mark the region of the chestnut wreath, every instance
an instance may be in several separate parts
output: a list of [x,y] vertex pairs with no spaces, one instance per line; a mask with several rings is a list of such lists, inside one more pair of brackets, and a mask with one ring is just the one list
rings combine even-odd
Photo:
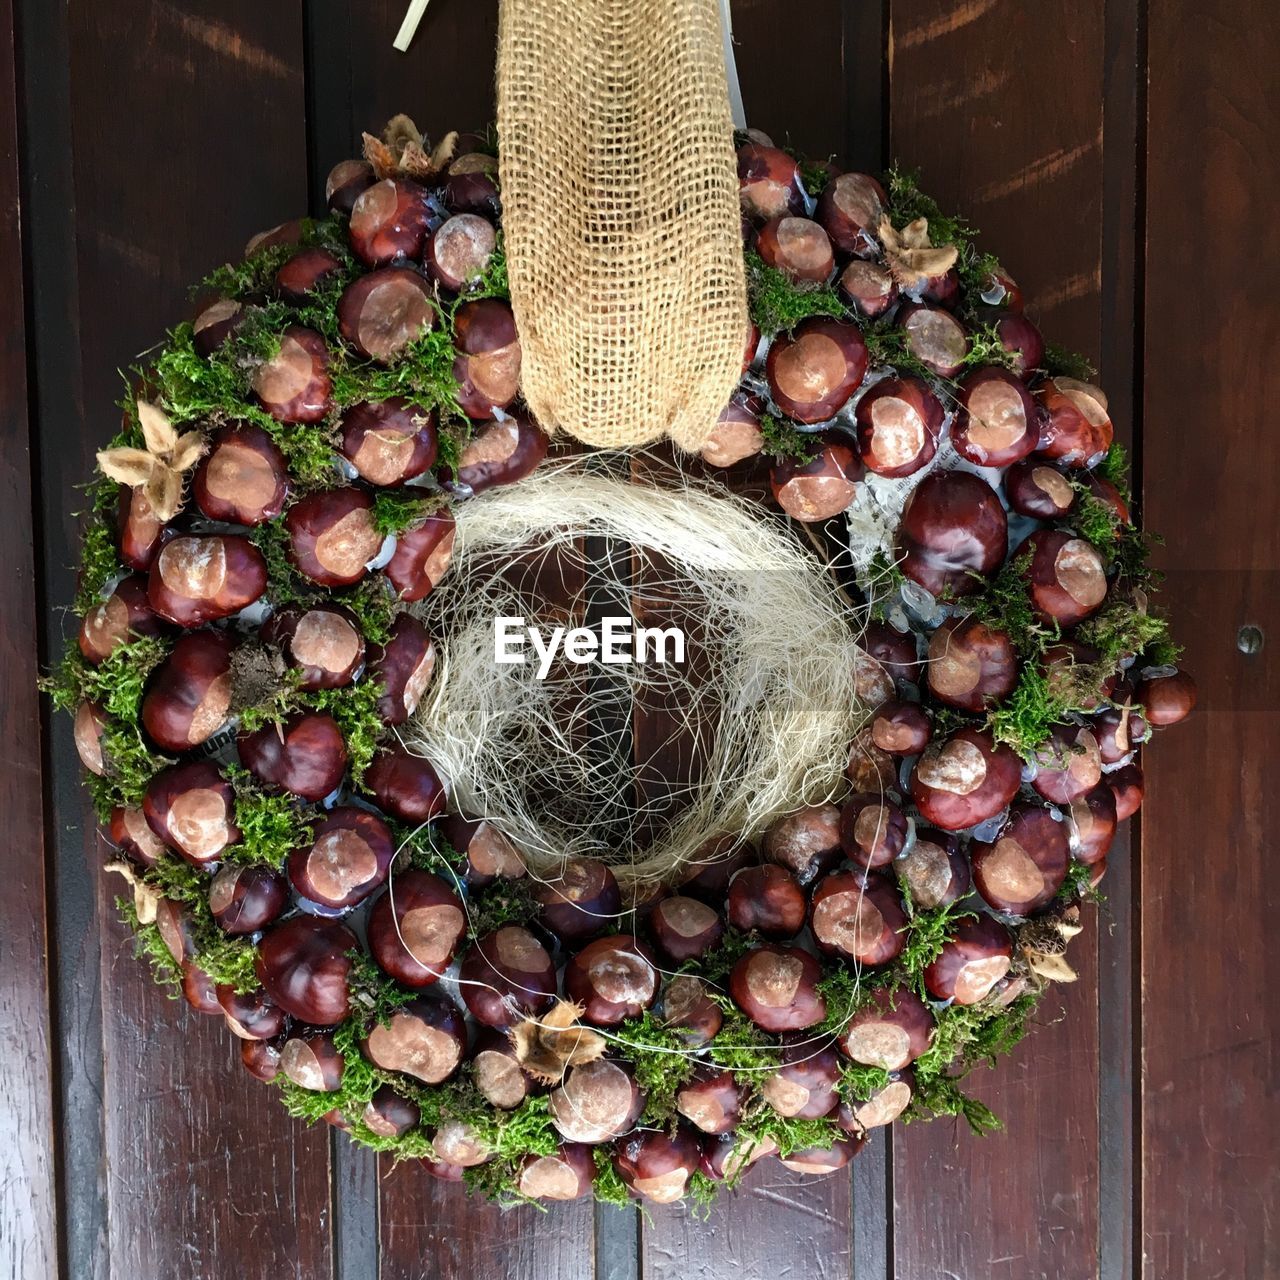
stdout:
[[493,140],[452,135],[430,155],[401,124],[329,176],[329,218],[282,224],[204,282],[198,313],[133,373],[121,434],[100,457],[76,603],[81,632],[48,687],[67,711],[107,835],[134,893],[120,904],[159,980],[230,1026],[250,1073],[275,1085],[289,1110],[503,1200],[707,1196],[762,1156],[809,1174],[842,1168],[874,1128],[897,1119],[961,1114],[979,1131],[998,1123],[961,1085],[968,1070],[1007,1051],[1026,1030],[1045,985],[1074,976],[1062,953],[1103,873],[1116,828],[1142,801],[1137,743],[1189,713],[1196,696],[1158,615],[1106,403],[1084,362],[1045,345],[1012,278],[901,172],[877,179],[800,162],[756,133],[738,139],[751,312],[740,388],[701,452],[713,470],[772,455],[772,494],[785,514],[806,523],[847,516],[879,706],[850,748],[847,794],[714,842],[669,882],[626,904],[610,867],[584,858],[533,884],[519,849],[480,815],[451,812],[436,770],[397,741],[433,675],[433,640],[411,611],[448,572],[456,503],[531,474],[549,442],[519,404],[520,341],[507,293]]

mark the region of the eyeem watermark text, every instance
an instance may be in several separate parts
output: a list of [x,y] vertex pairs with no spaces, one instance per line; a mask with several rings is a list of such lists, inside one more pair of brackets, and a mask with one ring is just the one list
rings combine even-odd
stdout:
[[607,665],[643,664],[652,661],[660,665],[685,663],[685,635],[679,627],[659,628],[637,627],[631,616],[603,617],[598,630],[586,627],[573,628],[555,627],[549,630],[527,624],[524,617],[501,616],[494,620],[494,662],[501,665],[519,665],[527,662],[529,647],[537,656],[537,679],[545,679],[558,655],[577,666],[597,662]]

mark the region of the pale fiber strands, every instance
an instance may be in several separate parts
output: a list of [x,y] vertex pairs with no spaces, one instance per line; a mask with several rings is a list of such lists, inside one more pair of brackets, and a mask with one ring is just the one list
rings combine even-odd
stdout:
[[[856,619],[817,559],[753,504],[684,480],[672,489],[628,484],[570,462],[458,505],[454,564],[438,588],[415,609],[441,643],[436,679],[404,735],[407,747],[431,760],[445,778],[456,809],[491,821],[523,848],[536,875],[554,874],[568,856],[604,857],[627,883],[672,878],[706,840],[724,832],[758,833],[780,814],[838,795],[852,739],[868,715],[855,692]],[[543,626],[581,625],[588,606],[595,616],[633,614],[645,626],[681,624],[690,640],[686,664],[580,665],[560,659],[540,682],[532,652],[526,665],[498,666],[494,660],[494,618],[518,615]],[[631,708],[658,706],[672,717],[671,736],[695,742],[692,777],[659,786],[654,768],[633,760]],[[605,539],[606,552],[586,561],[582,538]],[[593,582],[589,599],[581,588],[588,571]]]
[[735,389],[741,370],[748,323],[736,164],[717,0],[503,0],[499,30],[498,113],[503,220],[512,299],[522,343],[522,394],[541,423],[606,449],[638,446],[668,435],[685,450],[697,450]]

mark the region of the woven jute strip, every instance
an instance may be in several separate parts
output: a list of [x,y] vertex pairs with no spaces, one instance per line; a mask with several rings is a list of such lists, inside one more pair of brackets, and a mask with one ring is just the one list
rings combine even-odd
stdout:
[[521,337],[523,395],[541,423],[601,448],[637,447],[669,435],[682,449],[697,449],[731,396],[740,376],[748,323],[735,157],[717,0],[502,0],[498,62],[498,118],[503,214],[512,301]]

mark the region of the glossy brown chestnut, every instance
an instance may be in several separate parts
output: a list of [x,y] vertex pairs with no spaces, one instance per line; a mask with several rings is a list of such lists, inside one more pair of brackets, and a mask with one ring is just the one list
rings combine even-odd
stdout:
[[281,513],[289,495],[288,467],[283,454],[268,434],[259,427],[245,422],[222,427],[211,437],[209,451],[197,466],[192,483],[192,495],[199,510],[211,520],[254,527],[273,519]]
[[459,976],[462,997],[473,1017],[486,1026],[505,1028],[529,1014],[545,1012],[553,1002],[556,990],[555,967],[549,954],[532,933],[521,927],[508,925],[488,934],[473,945],[463,958]]
[[111,812],[108,832],[111,842],[132,860],[145,867],[152,867],[167,852],[166,847],[151,829],[141,808],[125,808],[117,806]]
[[961,299],[961,287],[959,274],[953,267],[944,272],[928,278],[919,292],[922,301],[952,311],[956,310]]
[[517,482],[532,473],[545,457],[550,443],[545,433],[526,414],[516,414],[490,424],[476,432],[464,448],[460,459],[456,483],[474,494],[493,486]]
[[183,965],[181,983],[182,993],[189,1006],[197,1012],[208,1015],[220,1015],[222,1010],[219,1004],[214,982],[206,973],[191,962]]
[[765,864],[746,867],[736,873],[729,885],[726,909],[729,923],[741,932],[758,932],[763,936],[782,940],[794,937],[803,926],[807,904],[804,890],[791,872],[779,865]]
[[774,400],[784,414],[802,423],[818,423],[830,419],[846,404],[865,376],[869,362],[868,350],[857,325],[826,317],[812,317],[801,322],[790,335],[779,335],[772,344],[766,362],[766,375]]
[[153,611],[162,618],[187,629],[232,616],[261,597],[267,585],[267,567],[261,552],[247,538],[236,535],[180,536],[162,546],[151,568],[148,581],[148,600]]
[[438,1084],[453,1075],[464,1059],[467,1046],[467,1029],[462,1013],[450,1000],[433,997],[419,997],[396,1010],[387,1023],[374,1025],[364,1042],[365,1053],[374,1064],[385,1070],[401,1072],[429,1084]]
[[913,474],[933,460],[944,417],[943,405],[924,382],[916,378],[885,378],[868,390],[858,402],[855,413],[858,430],[858,446],[861,458],[867,469],[887,477],[905,477]]
[[934,697],[947,706],[978,713],[1005,699],[1017,686],[1019,671],[1017,654],[1010,636],[985,624],[975,616],[949,618],[937,628],[930,639],[926,663],[927,684]]
[[828,183],[818,200],[816,216],[841,254],[865,258],[874,256],[878,249],[878,228],[885,211],[886,196],[883,187],[875,178],[862,173],[850,172],[838,176]]
[[288,901],[288,889],[284,876],[269,867],[260,865],[250,866],[229,862],[221,867],[211,882],[208,896],[210,911],[215,921],[224,932],[233,936],[251,935],[265,928],[282,913]]
[[878,318],[888,312],[898,300],[899,292],[897,285],[888,269],[876,263],[854,258],[844,269],[839,278],[838,291],[844,301],[859,314],[868,319]]
[[614,1026],[629,1018],[637,1017],[657,999],[659,980],[655,959],[648,946],[626,935],[613,935],[592,941],[570,960],[564,971],[564,985],[567,998],[583,1007],[582,1020],[597,1026]]
[[352,965],[351,954],[359,948],[355,935],[340,922],[299,914],[276,925],[265,934],[259,944],[255,971],[268,996],[289,1015],[316,1026],[333,1026],[347,1017],[350,1010],[348,979]]
[[956,394],[958,407],[949,432],[952,445],[961,456],[979,466],[1004,467],[1025,458],[1036,449],[1039,436],[1039,416],[1034,402],[1020,378],[1004,368],[988,366],[978,369],[964,379]]
[[759,400],[752,396],[736,394],[721,414],[700,449],[700,455],[705,462],[718,467],[728,467],[756,456],[762,451],[764,444],[760,415],[761,407]]
[[443,191],[443,201],[448,210],[496,216],[500,209],[498,158],[483,152],[468,152],[461,155],[451,163]]
[[896,886],[881,876],[844,871],[831,873],[814,890],[810,919],[815,942],[823,951],[844,956],[866,966],[880,966],[896,958],[904,948],[907,921]]
[[885,867],[899,857],[906,845],[909,833],[907,818],[900,806],[877,794],[858,793],[847,800],[841,809],[841,842],[843,851],[852,862],[865,869]]
[[724,932],[723,922],[712,908],[693,897],[671,896],[663,899],[655,905],[649,917],[649,927],[660,952],[674,964],[678,965],[701,956],[717,944]]
[[1026,380],[1033,377],[1042,364],[1045,351],[1044,339],[1039,329],[1023,315],[1007,315],[996,323],[996,332],[1002,347],[1013,358],[1012,365],[1013,372],[1020,378]]
[[532,895],[540,905],[539,922],[563,942],[571,944],[588,938],[613,925],[623,905],[617,879],[608,865],[598,859],[574,858],[567,860],[558,874],[538,884]]
[[763,856],[767,861],[787,870],[801,886],[810,884],[818,875],[834,866],[842,857],[840,830],[840,808],[833,804],[807,806],[779,818],[767,829],[762,846]]
[[938,377],[952,379],[960,372],[969,349],[969,340],[963,325],[945,309],[919,304],[911,304],[902,308],[897,318],[911,354]]
[[273,1041],[263,1041],[245,1040],[240,1042],[240,1053],[243,1065],[258,1080],[269,1083],[275,1080],[279,1073],[281,1055],[279,1042]]
[[817,986],[823,972],[820,964],[810,953],[797,947],[764,944],[748,951],[735,964],[729,978],[729,992],[736,1005],[761,1029],[773,1033],[805,1029],[821,1022],[826,1015],[826,1003]]
[[795,283],[826,284],[835,270],[835,261],[830,238],[822,226],[806,217],[788,214],[770,219],[757,234],[756,251],[765,263]]
[[383,1085],[373,1095],[361,1115],[362,1123],[379,1137],[393,1138],[402,1136],[419,1125],[421,1118],[420,1108],[417,1103],[401,1095],[391,1085]]
[[589,1145],[578,1143],[563,1143],[553,1155],[529,1155],[522,1162],[517,1180],[517,1188],[521,1194],[537,1200],[564,1201],[578,1199],[591,1193],[596,1172],[592,1149]]
[[292,505],[283,520],[289,537],[289,557],[302,575],[320,586],[337,587],[353,585],[366,575],[368,563],[377,556],[384,540],[374,525],[372,495],[360,489],[347,487],[311,493]]
[[363,356],[385,364],[392,361],[434,326],[436,310],[430,286],[418,272],[406,267],[385,267],[356,278],[344,289],[337,306],[337,320],[342,337]]
[[687,1048],[699,1048],[713,1040],[723,1026],[723,1013],[710,997],[707,986],[702,980],[692,975],[680,974],[670,980],[662,989],[660,1006],[663,1022]]
[[434,279],[448,292],[459,293],[483,274],[496,249],[497,237],[493,224],[477,214],[464,212],[451,216],[434,231],[427,244],[426,263]]
[[1093,731],[1098,744],[1100,758],[1103,764],[1118,764],[1131,754],[1149,736],[1146,722],[1140,710],[1129,703],[1117,709],[1109,709],[1097,715],[1093,720]]
[[841,1077],[840,1061],[834,1046],[800,1033],[792,1033],[787,1037],[776,1068],[763,1077],[759,1085],[760,1094],[773,1110],[784,1117],[800,1119],[817,1119],[828,1114],[839,1102],[837,1087]]
[[1065,530],[1040,529],[1030,535],[1013,554],[1014,559],[1031,556],[1025,574],[1033,607],[1041,620],[1064,627],[1073,626],[1097,611],[1105,599],[1108,587],[1105,565],[1099,552],[1090,542]]
[[832,518],[847,509],[855,498],[857,482],[862,477],[862,464],[849,444],[833,441],[825,444],[813,458],[807,461],[791,458],[777,460],[771,471],[770,481],[773,498],[787,514],[798,520],[811,523]]
[[485,887],[500,878],[517,879],[525,876],[527,868],[522,854],[509,838],[492,824],[485,820],[473,820],[454,814],[446,818],[442,825],[443,832],[453,848],[467,859],[464,877],[468,885],[477,888]]
[[143,636],[155,636],[162,633],[163,625],[150,606],[147,594],[147,580],[142,574],[133,574],[117,583],[108,597],[87,612],[82,620],[77,645],[83,657],[94,666],[104,661],[121,645]]
[[793,1172],[815,1176],[824,1176],[845,1168],[861,1148],[861,1139],[851,1136],[834,1141],[830,1146],[793,1151],[786,1156],[778,1155],[779,1163]]
[[161,898],[156,902],[156,929],[170,955],[182,967],[192,961],[196,951],[195,928],[191,914],[186,908],[169,899]]
[[437,462],[438,438],[435,412],[422,409],[400,396],[377,402],[361,401],[345,411],[342,420],[341,451],[365,482],[382,487],[397,485],[426,473]]
[[926,827],[917,827],[915,840],[912,846],[895,864],[895,873],[910,894],[916,908],[931,910],[956,902],[969,891],[971,879],[968,858],[954,835]]
[[268,249],[300,245],[304,234],[304,224],[302,219],[292,219],[255,234],[247,241],[244,252],[244,258],[248,260],[258,253]]
[[148,783],[143,802],[143,811],[150,828],[160,840],[196,865],[218,860],[227,847],[240,841],[241,833],[234,821],[234,791],[215,765],[207,761],[197,761],[178,765],[160,772]]
[[708,1067],[698,1070],[691,1080],[678,1091],[675,1102],[677,1112],[701,1132],[717,1135],[732,1131],[738,1126],[747,1097],[747,1089],[738,1083],[733,1073]]
[[364,785],[378,807],[389,816],[408,823],[419,824],[431,821],[444,811],[447,799],[443,782],[430,762],[396,745],[379,752],[364,774]]
[[420,524],[398,535],[394,552],[384,572],[401,600],[412,602],[424,599],[436,587],[449,568],[455,544],[456,532],[455,519],[451,511],[445,510],[424,519]]
[[492,1105],[501,1110],[514,1109],[537,1089],[534,1079],[523,1070],[507,1035],[495,1028],[481,1028],[470,1057],[470,1071],[472,1080],[480,1092]]
[[313,330],[291,325],[281,333],[278,352],[259,366],[252,378],[252,389],[262,408],[276,420],[287,423],[311,423],[323,420],[331,409],[330,353],[323,337]]
[[310,904],[332,911],[346,909],[361,901],[386,879],[396,848],[390,829],[383,820],[367,810],[346,806],[331,809],[313,828],[313,843],[295,848],[287,860],[286,871],[295,891]]
[[914,1095],[914,1074],[909,1070],[892,1075],[888,1082],[878,1087],[856,1091],[857,1100],[851,1103],[841,1102],[835,1117],[837,1122],[844,1131],[855,1136],[863,1136],[873,1129],[890,1125],[906,1110]]
[[858,731],[851,746],[849,762],[845,772],[855,791],[870,794],[879,794],[898,785],[898,761],[892,756],[880,749],[873,741],[871,728],[867,726]]
[[862,640],[862,648],[880,663],[896,681],[916,682],[920,673],[920,659],[916,636],[910,631],[899,631],[887,622],[872,620],[867,623]]
[[1165,727],[1179,722],[1189,716],[1196,705],[1197,689],[1194,679],[1184,671],[1178,671],[1173,674],[1149,677],[1142,680],[1138,687],[1136,696],[1144,711],[1147,722],[1155,727]]
[[521,347],[513,312],[509,304],[501,299],[491,298],[465,303],[454,314],[455,349],[454,375],[459,385],[456,397],[465,414],[473,420],[492,420],[496,410],[507,409],[519,393],[521,360]]
[[1070,827],[1072,855],[1077,861],[1092,867],[1104,861],[1108,855],[1118,828],[1116,796],[1105,779],[1091,790],[1071,802],[1067,816]]
[[244,321],[245,309],[241,303],[229,298],[215,298],[201,307],[193,321],[193,346],[198,354],[207,358],[221,347]]
[[927,822],[946,831],[958,831],[978,824],[1000,813],[1013,799],[1020,787],[1022,768],[1021,759],[1007,746],[997,745],[988,732],[964,726],[945,740],[931,743],[914,767],[911,777],[912,799]]
[[277,292],[288,301],[295,303],[304,303],[317,289],[344,273],[343,263],[337,256],[321,246],[310,246],[300,250],[282,264],[275,274],[274,283]]
[[974,886],[985,901],[995,910],[1018,916],[1028,915],[1052,900],[1065,880],[1070,858],[1069,837],[1066,824],[1048,810],[1037,805],[1019,804],[1012,807],[1008,817],[995,838],[988,842],[974,841],[970,850]]
[[1079,725],[1053,727],[1049,739],[1036,750],[1036,773],[1031,785],[1045,799],[1058,804],[1070,803],[1098,784],[1102,776],[1102,764],[1100,747],[1091,727]]
[[656,1204],[670,1204],[682,1199],[688,1188],[689,1180],[698,1169],[701,1161],[702,1147],[698,1138],[688,1129],[678,1128],[673,1135],[661,1130],[640,1131],[619,1141],[613,1159],[615,1169],[629,1190]]
[[730,880],[742,867],[753,864],[757,860],[755,848],[737,835],[726,833],[710,837],[694,853],[682,869],[682,875],[675,887],[680,893],[696,897],[718,908],[723,905]]
[[979,590],[981,577],[992,575],[1003,563],[1007,549],[1007,517],[997,495],[980,477],[965,471],[934,471],[921,481],[905,504],[897,535],[898,563],[904,575],[936,596],[948,591],[957,597]]
[[348,757],[342,733],[335,720],[327,714],[301,713],[289,717],[279,724],[269,724],[256,731],[238,736],[237,747],[242,763],[261,782],[311,801],[321,801],[338,787],[345,773]]
[[1005,473],[1003,480],[1005,494],[1011,508],[1019,514],[1040,520],[1057,520],[1066,517],[1076,504],[1079,495],[1067,478],[1057,468],[1038,458],[1028,458],[1015,463]]
[[242,1040],[273,1040],[285,1030],[286,1013],[261,990],[245,994],[238,993],[232,985],[219,985],[216,989],[216,997],[219,1009],[233,1035]]
[[925,987],[935,999],[965,1005],[977,1003],[1007,974],[1011,963],[1012,945],[1008,930],[990,915],[959,919],[953,934],[944,944],[939,955],[924,971]]
[[326,201],[329,209],[349,215],[360,194],[374,184],[376,179],[371,165],[363,160],[350,159],[339,162],[330,172],[326,181]]
[[380,896],[370,912],[367,929],[370,950],[376,963],[387,973],[405,986],[421,989],[434,984],[450,966],[466,934],[466,917],[463,902],[451,886],[438,876],[415,867],[396,873],[387,892]]
[[892,1072],[900,1070],[916,1060],[930,1047],[935,1029],[935,1020],[927,1005],[906,986],[893,989],[878,987],[869,989],[865,1000],[839,1034],[838,1047],[853,1061]]
[[173,534],[173,530],[160,521],[142,488],[132,489],[122,485],[117,508],[118,543],[122,563],[131,570],[144,571],[150,569],[160,548]]
[[1117,821],[1124,822],[1139,810],[1144,797],[1144,778],[1141,768],[1133,762],[1105,776],[1106,783],[1111,790],[1116,801]]
[[236,638],[227,632],[206,630],[180,635],[169,655],[150,677],[141,704],[141,720],[149,738],[165,752],[184,753],[208,740],[226,723],[232,695],[231,660]]
[[289,665],[295,669],[299,687],[308,691],[344,687],[352,683],[364,660],[365,648],[358,621],[350,611],[337,604],[318,604],[310,606],[287,607],[272,614],[259,633],[263,642],[278,647]]
[[761,1160],[777,1153],[778,1149],[776,1142],[770,1137],[741,1136],[735,1133],[705,1139],[701,1171],[715,1181],[737,1178],[742,1170]]
[[420,258],[429,223],[430,213],[424,188],[407,179],[384,179],[363,190],[352,205],[348,233],[352,248],[359,259],[368,267],[382,267],[400,257]]
[[1111,445],[1114,434],[1105,394],[1096,386],[1071,378],[1059,377],[1046,380],[1035,392],[1035,398],[1043,410],[1037,447],[1039,453],[1069,467],[1083,467],[1100,457]]
[[629,1131],[642,1113],[646,1095],[637,1087],[629,1070],[621,1064],[603,1058],[571,1068],[563,1083],[550,1094],[549,1101],[553,1124],[563,1137],[572,1142],[597,1144],[609,1141]]
[[1118,671],[1100,675],[1099,663],[1102,656],[1097,650],[1074,641],[1065,641],[1047,646],[1042,656],[1042,665],[1051,694],[1067,697],[1070,706],[1077,711],[1096,711],[1112,697],[1118,683]]
[[430,635],[419,621],[408,613],[403,613],[394,621],[386,645],[370,647],[367,678],[379,682],[385,690],[376,707],[384,723],[394,726],[405,723],[416,709],[431,679],[435,664],[435,650]]
[[919,704],[893,698],[882,705],[876,712],[871,725],[871,740],[879,750],[895,756],[912,756],[920,754],[928,744],[932,735],[932,723]]
[[798,163],[794,158],[777,148],[750,143],[739,148],[737,155],[741,206],[744,213],[753,220],[762,222],[789,213],[798,214],[803,212],[805,203]]

